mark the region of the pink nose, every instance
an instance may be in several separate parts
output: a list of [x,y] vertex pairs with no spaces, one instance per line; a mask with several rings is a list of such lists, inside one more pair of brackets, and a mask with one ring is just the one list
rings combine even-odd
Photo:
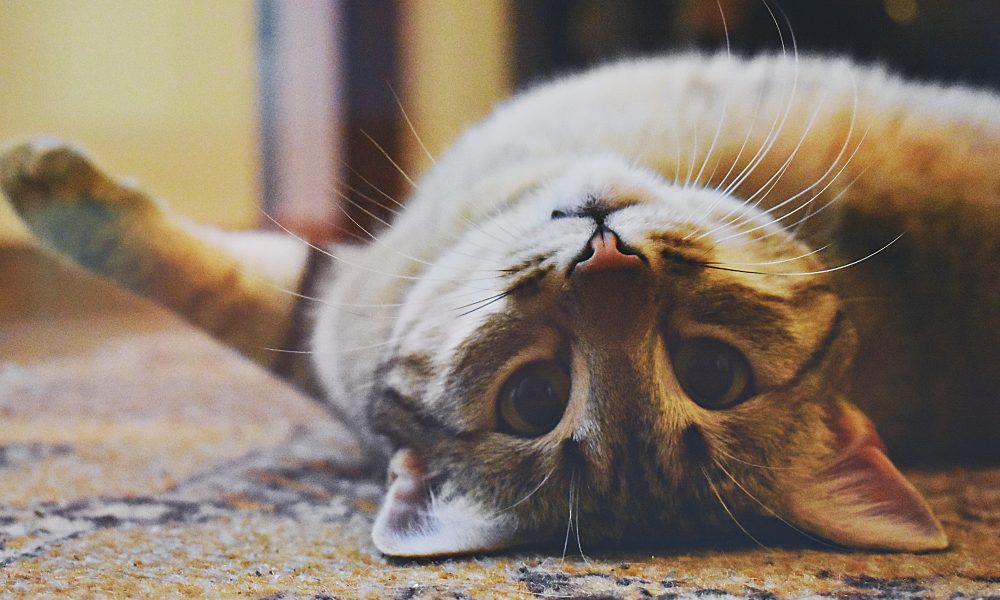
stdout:
[[597,231],[589,242],[592,254],[576,264],[573,273],[590,273],[610,269],[632,268],[642,266],[643,262],[639,256],[635,254],[622,252],[620,241],[615,233],[602,228]]

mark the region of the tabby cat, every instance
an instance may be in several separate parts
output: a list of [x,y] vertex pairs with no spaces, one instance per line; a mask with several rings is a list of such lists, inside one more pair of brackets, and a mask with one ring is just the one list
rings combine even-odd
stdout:
[[990,93],[905,82],[880,70],[831,59],[683,55],[613,64],[540,86],[501,105],[436,161],[394,222],[367,245],[341,244],[322,250],[318,279],[308,275],[306,245],[288,234],[224,234],[184,223],[142,192],[104,176],[74,148],[41,139],[11,147],[1,158],[3,190],[38,237],[85,266],[159,300],[269,368],[288,361],[285,344],[302,301],[311,333],[308,357],[333,412],[350,422],[390,481],[373,529],[374,543],[386,555],[416,556],[488,551],[529,543],[563,545],[570,530],[586,545],[661,543],[735,532],[755,519],[779,519],[806,535],[847,547],[908,551],[943,550],[949,541],[924,499],[891,462],[996,461],[1000,456],[1000,334],[1000,98]]

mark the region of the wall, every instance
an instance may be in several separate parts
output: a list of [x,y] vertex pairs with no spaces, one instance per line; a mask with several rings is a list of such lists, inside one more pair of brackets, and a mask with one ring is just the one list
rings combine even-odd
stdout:
[[[46,133],[82,144],[109,172],[136,178],[144,188],[167,200],[175,209],[196,219],[230,228],[252,227],[257,223],[257,153],[255,3],[238,0],[143,2],[128,0],[0,0],[0,145],[27,135]],[[0,208],[0,230],[10,229],[10,215]]]

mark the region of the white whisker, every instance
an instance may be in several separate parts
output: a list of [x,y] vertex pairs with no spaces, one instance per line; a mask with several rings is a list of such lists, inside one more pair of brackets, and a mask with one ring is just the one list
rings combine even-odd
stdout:
[[436,161],[417,132],[406,111],[398,95],[391,84],[387,81],[387,85],[398,106],[403,117],[408,127],[421,149],[432,164],[436,164]]
[[[792,41],[793,57],[793,77],[787,103],[783,115],[777,115],[762,145],[749,163],[731,184],[724,189],[724,194],[728,195],[735,191],[753,172],[763,161],[779,138],[790,115],[798,89],[799,71],[799,63],[796,39],[789,23],[789,33]],[[782,50],[782,56],[788,56],[783,32],[770,6],[765,0],[764,5],[768,11],[776,27]]]
[[404,178],[414,189],[419,189],[419,187],[416,183],[375,139],[364,130],[360,130],[361,134],[365,136],[383,155]]
[[[716,127],[715,132],[705,157],[697,174],[694,179],[694,184],[699,185],[702,176],[717,145],[726,116],[729,103],[730,93],[728,87],[724,93],[723,104],[719,120]],[[725,17],[724,11],[721,4],[721,0],[716,0],[722,22],[725,35],[727,60],[731,62],[731,52],[728,28]]]
[[557,468],[555,465],[545,476],[538,485],[519,500],[508,506],[497,510],[497,513],[509,511],[530,499],[535,494],[541,489],[550,478]]
[[770,261],[756,262],[720,262],[710,261],[706,263],[712,265],[735,266],[765,266],[796,261],[821,252],[828,248],[833,244],[828,244],[800,255],[794,257]]
[[770,507],[763,503],[753,494],[742,485],[721,462],[713,458],[715,464],[739,489],[771,515],[800,534],[813,541],[828,547],[835,548],[837,547],[811,535],[792,524]]
[[561,560],[565,560],[573,522],[573,511],[574,485],[576,470],[574,466],[570,479],[569,491],[568,510],[568,514],[566,532],[561,558]]
[[[770,214],[813,189],[829,176],[832,171],[836,168],[848,147],[855,127],[858,101],[857,87],[855,82],[854,89],[854,106],[852,112],[851,122],[843,144],[834,160],[824,173],[811,184],[804,189],[763,212],[763,214]],[[850,155],[834,176],[817,192],[807,201],[774,221],[779,222],[809,205],[820,195],[834,183],[850,164],[862,145],[870,130],[866,130]],[[715,241],[716,243],[755,231],[768,225],[761,225],[746,231]]]
[[[749,218],[750,211],[756,209],[760,204],[775,187],[786,172],[807,138],[814,124],[822,105],[822,100],[814,110],[798,142],[789,155],[770,178],[765,181],[758,190],[746,198],[743,203],[732,209],[720,219],[726,222],[702,234],[694,239],[699,240],[721,229],[735,226]],[[737,212],[742,213],[731,221],[727,220]],[[758,194],[762,195],[752,204],[750,204]]]
[[581,557],[588,566],[590,561],[582,549],[579,520],[580,514],[579,506],[580,490],[579,474],[576,475],[575,482],[576,491],[575,494],[575,514],[574,527],[577,546]]
[[[455,267],[441,263],[432,263],[406,253],[400,251],[393,248],[389,248],[393,253],[406,259],[426,266],[443,268],[456,271],[475,273],[498,273],[498,269],[471,269],[463,267]],[[378,241],[378,238],[352,217],[348,211],[338,204],[338,209],[359,229],[371,238],[372,241]],[[346,200],[357,206],[344,194],[337,192]],[[362,210],[380,221],[382,221],[361,207],[357,207]]]
[[[452,282],[463,285],[468,282],[481,281],[488,281],[497,279],[499,276],[480,278],[452,279],[450,278],[432,278],[421,276],[412,276],[380,271],[348,260],[334,254],[315,245],[299,236],[290,230],[275,219],[259,208],[260,212],[276,226],[295,239],[311,248],[332,259],[347,265],[369,272],[389,277],[406,280],[428,280]],[[475,288],[475,286],[464,286],[476,289],[480,289],[483,291],[492,291],[482,288]]]
[[754,271],[735,269],[719,266],[714,266],[706,264],[706,267],[727,271],[752,274],[782,276],[807,276],[823,274],[837,271],[851,267],[870,259],[882,252],[894,244],[906,234],[904,232],[882,247],[862,258],[853,261],[849,263],[829,268],[812,271],[800,272],[774,272]]
[[[793,228],[796,233],[803,223],[817,215],[840,200],[842,196],[848,192],[851,186],[863,176],[867,169],[865,168],[840,191],[818,209],[812,210],[813,206],[812,203],[818,195],[812,197],[809,201],[810,211],[797,221],[789,224],[783,224],[783,229],[768,233],[756,239],[757,243],[761,241],[788,229]],[[792,213],[789,213],[774,221],[778,223]]]
[[742,532],[759,546],[766,550],[770,550],[770,548],[762,543],[745,528],[739,521],[732,512],[721,496],[715,484],[703,466],[701,470],[713,493],[727,514]]

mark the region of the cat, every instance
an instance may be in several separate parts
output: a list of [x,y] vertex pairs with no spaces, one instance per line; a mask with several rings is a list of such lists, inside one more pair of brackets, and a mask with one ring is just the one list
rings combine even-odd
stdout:
[[[1000,368],[1000,98],[991,92],[907,82],[878,69],[831,58],[687,54],[614,63],[537,86],[503,103],[438,158],[393,222],[369,244],[312,248],[290,235],[228,234],[185,223],[143,192],[101,174],[79,149],[38,139],[9,148],[0,160],[0,184],[24,220],[51,248],[164,303],[269,368],[301,373],[286,363],[308,358],[332,412],[349,422],[390,480],[373,528],[374,545],[387,555],[422,556],[494,551],[524,544],[566,543],[569,523],[587,545],[654,544],[738,532],[749,519],[780,519],[804,535],[847,547],[901,551],[944,550],[948,538],[926,502],[887,457],[914,463],[998,460]],[[303,321],[311,332],[307,354],[276,353]]]

